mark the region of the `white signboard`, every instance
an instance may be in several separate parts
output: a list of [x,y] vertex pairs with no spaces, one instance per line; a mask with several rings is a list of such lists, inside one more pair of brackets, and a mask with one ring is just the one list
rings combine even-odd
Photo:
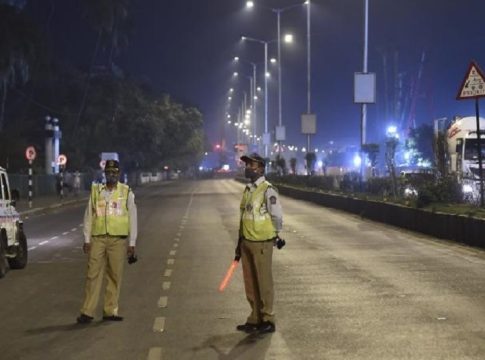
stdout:
[[304,134],[311,135],[316,134],[316,115],[314,114],[303,114],[301,117],[301,133]]
[[376,103],[376,77],[375,73],[354,73],[354,103]]
[[277,142],[278,141],[285,141],[286,139],[286,135],[285,126],[276,126],[275,137]]

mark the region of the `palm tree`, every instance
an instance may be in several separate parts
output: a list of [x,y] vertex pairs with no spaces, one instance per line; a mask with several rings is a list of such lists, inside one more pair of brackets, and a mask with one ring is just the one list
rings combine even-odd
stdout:
[[105,51],[109,46],[109,51],[107,65],[111,69],[115,53],[119,52],[121,46],[126,45],[128,41],[128,31],[126,31],[128,20],[128,9],[130,0],[82,0],[81,2],[84,8],[84,14],[91,26],[97,33],[97,38],[96,43],[84,88],[84,92],[75,126],[76,129],[85,107],[87,98],[90,78],[92,77],[93,71],[100,47]]
[[0,131],[2,131],[5,121],[5,108],[7,97],[8,89],[18,84],[24,84],[30,79],[30,71],[36,52],[37,37],[35,29],[32,23],[17,7],[10,5],[0,4],[0,91],[1,95],[0,102]]

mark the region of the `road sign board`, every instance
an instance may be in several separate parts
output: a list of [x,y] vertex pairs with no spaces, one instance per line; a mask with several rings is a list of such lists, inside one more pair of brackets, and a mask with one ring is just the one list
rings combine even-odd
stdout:
[[28,146],[25,152],[25,155],[27,160],[35,160],[36,156],[36,151],[34,147],[33,146]]
[[65,155],[61,154],[58,157],[57,161],[58,165],[64,166],[65,164],[66,166],[67,161],[67,157]]
[[476,63],[472,62],[469,66],[467,73],[463,81],[457,96],[457,100],[473,98],[485,97],[485,76]]

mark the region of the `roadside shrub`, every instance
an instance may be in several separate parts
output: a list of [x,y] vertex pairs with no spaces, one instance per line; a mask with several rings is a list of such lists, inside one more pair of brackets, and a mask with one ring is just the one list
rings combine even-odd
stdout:
[[351,172],[344,174],[342,181],[340,183],[340,189],[345,192],[355,192],[359,190],[360,186],[360,180],[359,182],[360,177],[359,173],[355,172]]
[[368,193],[375,195],[386,196],[391,193],[392,193],[392,179],[390,178],[381,178],[375,177],[367,180],[366,185],[366,189]]

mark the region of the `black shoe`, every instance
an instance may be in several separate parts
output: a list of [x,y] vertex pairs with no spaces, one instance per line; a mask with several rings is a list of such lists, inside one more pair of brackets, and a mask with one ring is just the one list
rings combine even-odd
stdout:
[[80,324],[86,324],[90,323],[93,319],[93,317],[84,314],[80,314],[80,316],[76,318],[77,323]]
[[123,321],[123,317],[121,316],[116,315],[106,316],[107,315],[103,316],[103,320],[108,321]]
[[275,324],[272,323],[268,321],[261,323],[259,327],[258,328],[259,333],[271,333],[275,332]]
[[238,331],[242,331],[248,333],[256,332],[258,329],[258,325],[254,324],[246,323],[245,324],[237,325],[236,328]]

